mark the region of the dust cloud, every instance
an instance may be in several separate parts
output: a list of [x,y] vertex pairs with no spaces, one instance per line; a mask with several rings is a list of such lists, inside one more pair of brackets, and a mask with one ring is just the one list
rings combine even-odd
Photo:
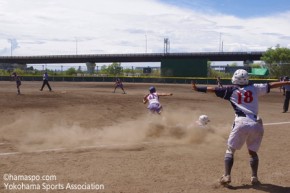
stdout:
[[172,110],[168,109],[161,114],[163,115],[146,114],[131,121],[126,121],[110,126],[99,128],[87,128],[81,127],[79,123],[61,118],[57,120],[51,121],[45,116],[39,113],[24,115],[20,115],[14,122],[0,127],[0,131],[4,133],[1,140],[15,145],[19,151],[27,152],[32,151],[62,148],[69,148],[116,144],[136,144],[146,142],[178,143],[187,144],[201,144],[206,143],[210,144],[219,143],[223,143],[227,137],[230,125],[220,125],[211,120],[206,129],[199,127],[196,122],[201,112],[195,112],[188,110]]

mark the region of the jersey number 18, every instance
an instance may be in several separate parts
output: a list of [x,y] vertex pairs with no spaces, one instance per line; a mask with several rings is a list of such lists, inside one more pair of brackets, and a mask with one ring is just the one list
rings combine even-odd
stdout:
[[[243,102],[247,103],[251,103],[253,100],[252,92],[250,91],[246,91],[243,93],[239,91],[237,91],[238,99],[238,104],[241,104],[242,102],[242,98],[243,100]],[[244,94],[244,98],[243,96]]]

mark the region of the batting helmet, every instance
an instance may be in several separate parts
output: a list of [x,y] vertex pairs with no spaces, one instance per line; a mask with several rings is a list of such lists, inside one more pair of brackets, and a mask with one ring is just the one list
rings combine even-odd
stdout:
[[249,83],[249,79],[248,72],[246,70],[242,69],[238,69],[238,71],[237,69],[233,75],[232,79],[232,83],[236,85],[247,85]]
[[209,121],[210,123],[210,121],[207,115],[201,115],[199,118],[199,123],[202,125],[206,125]]
[[152,93],[156,92],[156,90],[154,86],[151,86],[149,89],[150,93]]

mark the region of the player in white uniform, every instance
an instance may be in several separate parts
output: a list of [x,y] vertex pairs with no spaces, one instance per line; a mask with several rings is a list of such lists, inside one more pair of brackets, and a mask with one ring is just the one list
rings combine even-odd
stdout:
[[155,112],[159,114],[161,113],[162,107],[162,106],[159,101],[159,97],[162,96],[171,96],[174,94],[170,93],[157,93],[155,87],[153,87],[153,86],[149,88],[149,91],[150,93],[144,96],[143,101],[143,102],[145,105],[148,101],[149,103],[149,104],[147,108],[151,111],[149,112],[155,113]]
[[198,126],[202,127],[206,127],[206,126],[210,121],[207,115],[200,115],[198,121],[195,122],[199,125]]
[[192,82],[192,89],[201,92],[211,92],[216,94],[216,96],[224,99],[229,100],[235,112],[235,118],[233,126],[227,142],[228,147],[225,154],[225,174],[221,177],[220,182],[223,185],[228,185],[231,181],[231,171],[234,161],[234,155],[235,151],[240,149],[246,143],[250,157],[250,164],[252,172],[251,183],[255,184],[259,183],[257,174],[258,170],[259,160],[257,152],[260,146],[263,136],[264,131],[262,122],[258,115],[258,96],[266,94],[270,92],[270,88],[277,88],[284,85],[290,85],[290,82],[274,82],[261,84],[249,84],[249,79],[247,71],[240,69],[234,73],[232,79],[232,83],[235,85],[221,88],[217,87],[197,86]]

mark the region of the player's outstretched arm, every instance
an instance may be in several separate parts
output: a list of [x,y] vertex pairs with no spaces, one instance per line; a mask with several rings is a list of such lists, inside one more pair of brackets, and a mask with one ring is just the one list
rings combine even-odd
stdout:
[[158,96],[172,96],[174,94],[172,93],[158,93]]
[[272,88],[276,88],[286,85],[290,85],[290,81],[285,81],[283,82],[270,82],[269,84],[271,89]]
[[148,101],[147,97],[148,97],[149,94],[146,94],[143,98],[143,102],[145,105]]
[[213,92],[215,92],[215,88],[214,87],[204,86],[196,86],[196,85],[192,80],[192,90],[194,90],[200,92],[206,92],[204,93],[209,92],[215,93]]

